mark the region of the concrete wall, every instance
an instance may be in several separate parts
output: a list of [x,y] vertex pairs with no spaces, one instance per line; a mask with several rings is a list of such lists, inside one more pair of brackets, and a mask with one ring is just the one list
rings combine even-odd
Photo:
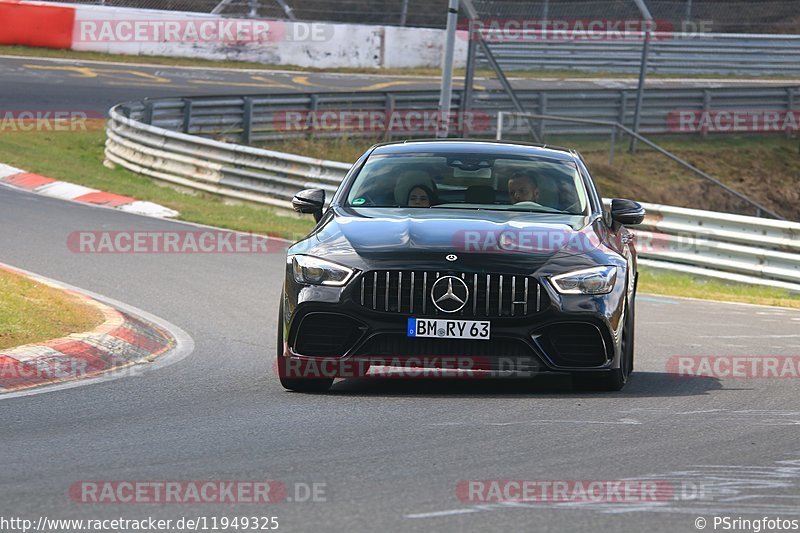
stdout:
[[[291,21],[235,19],[206,14],[93,6],[28,2],[7,2],[0,0],[0,12],[13,10],[16,32],[12,32],[5,20],[0,27],[0,43],[63,48],[78,50],[144,56],[151,55],[239,60],[275,65],[321,68],[349,67],[354,68],[393,68],[440,67],[444,37],[444,30],[348,24],[296,22]],[[43,25],[37,22],[51,11],[58,19],[55,25],[61,35],[72,24],[72,43],[66,47],[63,37],[53,40],[54,24]],[[465,66],[467,39],[462,35],[456,41],[456,66]],[[18,31],[21,26],[27,31]]]

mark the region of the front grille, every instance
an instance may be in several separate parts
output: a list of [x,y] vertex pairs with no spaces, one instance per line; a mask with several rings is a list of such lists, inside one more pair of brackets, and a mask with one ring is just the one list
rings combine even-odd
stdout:
[[302,318],[295,335],[293,351],[298,354],[313,357],[342,357],[355,344],[362,335],[363,331],[357,322],[347,316],[330,313],[310,313]]
[[544,351],[557,364],[561,366],[578,367],[587,367],[600,366],[607,361],[607,355],[606,345],[598,328],[591,324],[585,323],[558,323],[545,328],[539,341]]
[[[456,273],[440,271],[371,271],[363,274],[354,296],[361,305],[372,310],[413,315],[434,315],[480,317],[518,317],[538,313],[545,305],[545,295],[539,283],[533,277],[518,275],[496,274]],[[459,277],[464,281],[469,290],[469,297],[463,309],[453,313],[444,313],[435,307],[430,294],[433,283],[439,278],[448,275]]]

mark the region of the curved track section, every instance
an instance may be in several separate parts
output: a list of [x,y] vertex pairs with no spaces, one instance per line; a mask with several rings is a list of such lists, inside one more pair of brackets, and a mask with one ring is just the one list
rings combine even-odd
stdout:
[[[177,364],[137,377],[0,402],[0,418],[4,423],[3,515],[73,518],[217,516],[254,513],[253,505],[77,505],[69,496],[69,487],[80,480],[279,480],[293,488],[295,483],[325,483],[325,503],[280,502],[256,513],[275,515],[286,530],[399,530],[409,528],[445,530],[521,529],[532,524],[575,530],[602,527],[625,531],[691,529],[695,514],[750,511],[769,514],[795,512],[800,476],[796,423],[800,416],[796,379],[678,379],[667,374],[668,359],[677,355],[790,355],[800,353],[800,312],[644,296],[638,303],[637,375],[622,394],[577,395],[559,378],[518,381],[461,380],[446,382],[347,380],[337,384],[329,396],[285,393],[270,372],[283,254],[83,255],[69,252],[66,235],[77,229],[132,230],[182,230],[183,224],[88,207],[0,187],[0,209],[5,223],[0,242],[4,261],[118,299],[165,318],[185,330],[195,340],[195,354]],[[711,500],[661,501],[651,505],[477,504],[459,499],[458,483],[467,480],[614,480],[622,478],[690,481],[704,485]],[[723,466],[734,492],[718,490]],[[753,475],[765,482],[749,483]]]

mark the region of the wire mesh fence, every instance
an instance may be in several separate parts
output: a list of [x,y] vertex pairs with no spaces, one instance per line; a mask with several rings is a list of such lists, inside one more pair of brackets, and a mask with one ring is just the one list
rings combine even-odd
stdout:
[[[444,28],[446,22],[447,0],[67,0],[68,3],[210,13],[214,11],[233,16],[321,21]],[[730,33],[800,33],[800,11],[797,0],[645,0],[654,18],[678,30],[688,24],[692,31],[702,27],[707,31]],[[622,20],[640,19],[641,15],[633,0],[474,0],[481,18],[512,18],[530,20]]]

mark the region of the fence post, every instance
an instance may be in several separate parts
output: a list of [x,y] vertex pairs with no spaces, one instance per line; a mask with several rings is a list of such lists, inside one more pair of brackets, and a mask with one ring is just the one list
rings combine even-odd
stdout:
[[[644,33],[644,41],[642,51],[642,55],[637,93],[636,106],[634,116],[633,132],[639,134],[641,116],[646,78],[647,65],[649,52],[649,45],[651,32],[649,30]],[[631,136],[629,151],[634,155],[636,151],[636,136]]]
[[[464,87],[460,104],[461,119],[462,121],[469,111],[470,111],[473,91],[477,44],[472,34],[472,19],[469,19],[469,27],[467,55],[467,61],[465,74]],[[466,126],[463,134],[466,138],[471,133]]]

